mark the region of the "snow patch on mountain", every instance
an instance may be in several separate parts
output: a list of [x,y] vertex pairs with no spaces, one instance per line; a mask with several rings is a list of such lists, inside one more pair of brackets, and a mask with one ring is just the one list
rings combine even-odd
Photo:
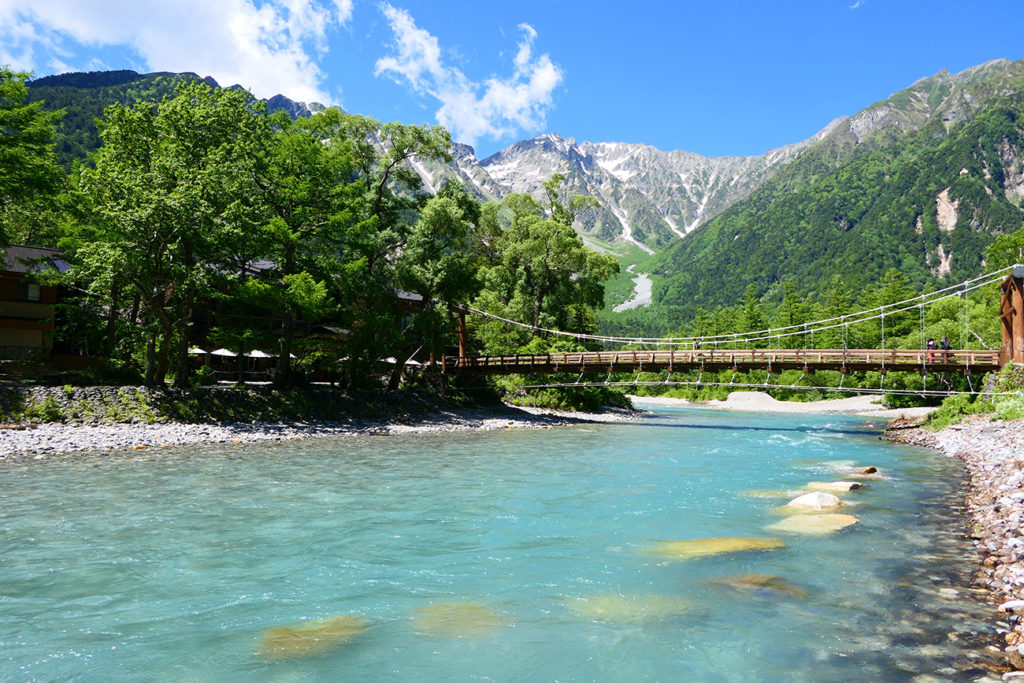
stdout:
[[[650,306],[652,302],[653,286],[653,282],[647,273],[639,273],[633,278],[634,286],[634,293],[630,299],[614,307],[613,311],[617,313],[641,307]],[[634,273],[635,264],[631,264],[627,269],[627,272]]]

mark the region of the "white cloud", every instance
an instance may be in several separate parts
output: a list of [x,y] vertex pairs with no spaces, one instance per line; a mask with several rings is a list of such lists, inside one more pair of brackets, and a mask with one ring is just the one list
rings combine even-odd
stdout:
[[514,72],[509,78],[490,77],[481,83],[470,80],[457,67],[444,65],[438,39],[417,25],[407,11],[383,3],[381,8],[395,36],[394,53],[376,61],[376,75],[386,74],[399,83],[407,83],[414,91],[437,99],[441,105],[436,114],[438,122],[448,128],[457,140],[473,145],[481,137],[500,138],[522,130],[533,131],[543,126],[547,110],[552,106],[552,93],[563,79],[563,73],[546,54],[534,58],[533,45],[538,33],[528,24],[519,25],[523,35],[513,62]]
[[[24,70],[49,72],[55,66],[84,69],[86,61],[96,69],[96,48],[129,47],[148,70],[193,71],[202,76],[212,76],[222,85],[240,84],[262,98],[281,93],[298,100],[328,102],[329,98],[320,85],[323,77],[316,60],[327,51],[329,31],[347,22],[352,14],[352,0],[269,0],[260,4],[253,0],[160,0],[154,3],[128,0],[0,0],[0,62]],[[77,61],[73,58],[83,45],[91,51]]]
[[854,10],[855,10],[859,8],[864,4],[864,0],[857,0],[851,5],[849,5],[849,9]]

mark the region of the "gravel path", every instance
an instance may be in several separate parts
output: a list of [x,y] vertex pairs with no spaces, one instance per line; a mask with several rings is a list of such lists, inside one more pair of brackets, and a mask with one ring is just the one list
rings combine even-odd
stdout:
[[890,425],[889,438],[895,441],[934,448],[962,460],[969,475],[966,503],[971,517],[971,535],[983,558],[973,582],[977,586],[988,590],[1003,622],[998,625],[1004,642],[999,645],[1004,649],[1009,664],[1016,670],[1024,670],[1024,659],[1019,648],[1024,648],[1024,561],[1024,420],[1009,422],[993,422],[986,416],[980,415],[967,422],[949,427],[939,432],[932,432],[895,421]]

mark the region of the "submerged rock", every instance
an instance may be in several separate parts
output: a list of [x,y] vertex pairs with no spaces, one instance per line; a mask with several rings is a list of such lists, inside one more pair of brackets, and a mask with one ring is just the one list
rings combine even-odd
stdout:
[[766,499],[787,498],[795,494],[794,492],[784,491],[754,490],[740,492],[740,495],[747,498]]
[[599,595],[565,599],[569,608],[579,616],[595,621],[618,623],[634,623],[657,620],[677,616],[690,610],[692,606],[690,602],[676,596],[656,594],[641,594],[639,595]]
[[859,523],[858,519],[851,515],[830,513],[828,514],[817,514],[797,515],[767,526],[769,530],[806,534],[828,534]]
[[780,509],[780,511],[790,513],[801,513],[813,511],[820,511],[833,510],[842,506],[843,502],[833,494],[819,491],[802,495],[792,500]]
[[829,492],[848,492],[863,487],[862,482],[848,481],[835,481],[833,482],[809,482],[805,488],[810,491]]
[[465,602],[463,603],[448,603],[432,605],[416,609],[412,614],[413,626],[418,633],[430,636],[464,638],[487,635],[500,626],[506,625],[505,619],[493,609],[479,603]]
[[776,549],[785,547],[785,543],[778,539],[770,538],[742,537],[718,537],[709,538],[662,542],[652,547],[651,552],[656,555],[671,559],[687,559],[747,551]]
[[353,615],[340,615],[326,619],[305,621],[294,625],[271,628],[264,632],[259,652],[261,656],[269,658],[282,658],[318,655],[334,649],[350,641],[365,631],[369,622],[364,617]]
[[803,599],[809,595],[808,591],[788,581],[780,576],[756,573],[750,573],[741,575],[722,577],[711,582],[760,597],[793,597]]

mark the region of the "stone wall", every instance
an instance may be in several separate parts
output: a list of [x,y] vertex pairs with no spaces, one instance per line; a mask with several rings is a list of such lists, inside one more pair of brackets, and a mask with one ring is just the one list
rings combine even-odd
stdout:
[[268,386],[236,387],[206,387],[184,390],[105,386],[77,387],[68,385],[0,388],[0,423],[14,424],[56,422],[91,424],[167,422],[333,421],[357,418],[392,418],[448,408],[451,402],[431,392],[348,393],[327,388],[311,388],[280,391]]

